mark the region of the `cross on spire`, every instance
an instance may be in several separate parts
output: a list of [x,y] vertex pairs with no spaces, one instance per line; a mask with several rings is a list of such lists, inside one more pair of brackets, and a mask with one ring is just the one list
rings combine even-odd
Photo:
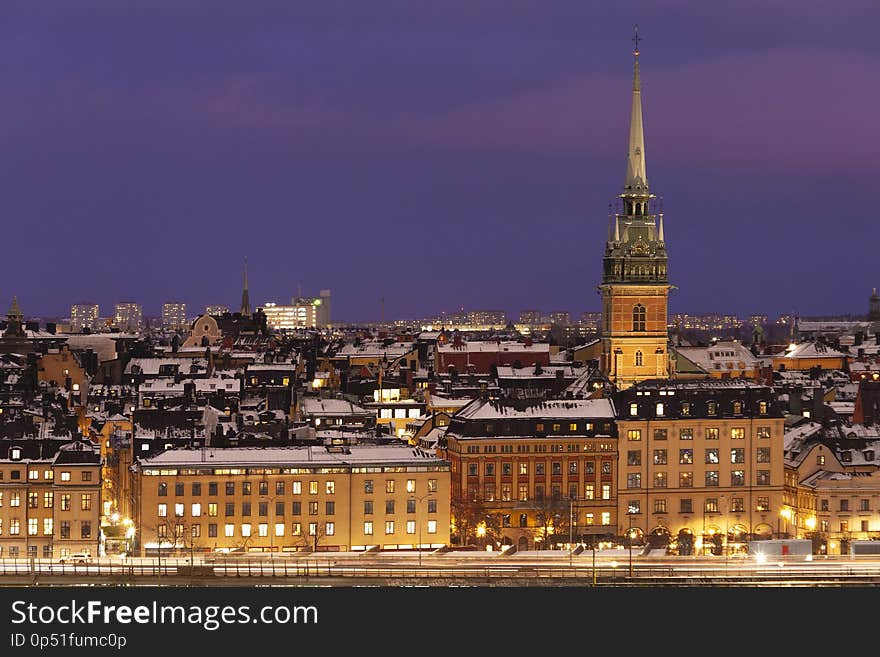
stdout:
[[632,40],[635,46],[634,52],[635,56],[639,54],[639,43],[642,39],[639,34],[638,24],[635,24],[634,29],[634,36]]

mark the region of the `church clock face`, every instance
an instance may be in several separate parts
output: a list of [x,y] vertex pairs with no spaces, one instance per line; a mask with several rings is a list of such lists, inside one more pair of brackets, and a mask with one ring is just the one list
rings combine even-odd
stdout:
[[647,247],[645,243],[640,239],[633,245],[633,253],[639,255],[644,255],[647,251]]

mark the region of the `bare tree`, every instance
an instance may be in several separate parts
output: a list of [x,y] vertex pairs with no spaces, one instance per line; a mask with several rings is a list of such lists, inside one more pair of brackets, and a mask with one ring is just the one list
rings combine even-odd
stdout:
[[543,549],[548,549],[557,541],[557,537],[563,535],[567,537],[569,525],[569,505],[568,501],[558,496],[544,496],[536,500],[536,509],[535,516],[537,525],[536,534],[536,541],[541,543]]
[[324,523],[314,521],[305,526],[297,537],[297,545],[303,548],[304,551],[317,552],[320,543],[326,535]]
[[501,530],[499,517],[489,514],[486,506],[481,500],[454,500],[451,505],[451,510],[453,529],[452,537],[459,545],[464,546],[470,543],[476,543],[483,538],[493,543],[500,541]]

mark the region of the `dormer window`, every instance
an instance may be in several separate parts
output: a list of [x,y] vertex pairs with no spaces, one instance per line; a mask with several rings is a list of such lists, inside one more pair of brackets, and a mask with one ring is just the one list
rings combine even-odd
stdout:
[[688,402],[683,402],[681,405],[681,415],[685,416],[689,416],[690,414],[690,403]]
[[759,404],[759,414],[764,415],[766,415],[768,410],[768,403],[765,401],[760,401]]
[[733,404],[733,413],[736,414],[741,414],[742,412],[742,402],[738,401],[734,401]]
[[872,450],[866,450],[864,453],[864,457],[866,461],[874,461],[874,451]]
[[716,415],[717,407],[717,403],[714,401],[709,401],[707,404],[707,414],[711,416],[712,416]]
[[17,447],[13,447],[10,452],[10,456],[11,460],[20,460],[21,458],[21,448]]
[[656,414],[659,418],[660,417],[664,415],[664,404],[661,402],[656,404]]
[[629,412],[630,416],[637,416],[638,414],[638,404],[636,403],[630,403],[629,408]]

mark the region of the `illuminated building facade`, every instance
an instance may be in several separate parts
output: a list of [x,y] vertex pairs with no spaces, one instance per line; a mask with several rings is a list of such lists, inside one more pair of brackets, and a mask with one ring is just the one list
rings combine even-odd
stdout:
[[441,438],[438,450],[451,463],[453,518],[456,510],[477,505],[497,529],[502,541],[526,549],[575,538],[606,537],[610,539],[616,535],[618,522],[617,483],[618,442],[612,402],[607,399],[540,401],[476,399],[452,416],[445,436]]
[[154,555],[161,540],[162,548],[183,552],[238,551],[270,552],[363,550],[376,545],[384,549],[436,549],[449,543],[449,463],[426,452],[398,446],[341,446],[335,447],[235,448],[194,450],[173,449],[137,461],[135,469],[136,526],[140,536],[139,553]]
[[715,381],[690,382],[652,381],[641,383],[615,394],[619,442],[619,530],[622,535],[630,532],[657,547],[675,546],[680,554],[741,549],[750,535],[769,538],[783,533],[780,510],[797,502],[785,496],[783,429],[783,414],[769,388],[746,381]]

